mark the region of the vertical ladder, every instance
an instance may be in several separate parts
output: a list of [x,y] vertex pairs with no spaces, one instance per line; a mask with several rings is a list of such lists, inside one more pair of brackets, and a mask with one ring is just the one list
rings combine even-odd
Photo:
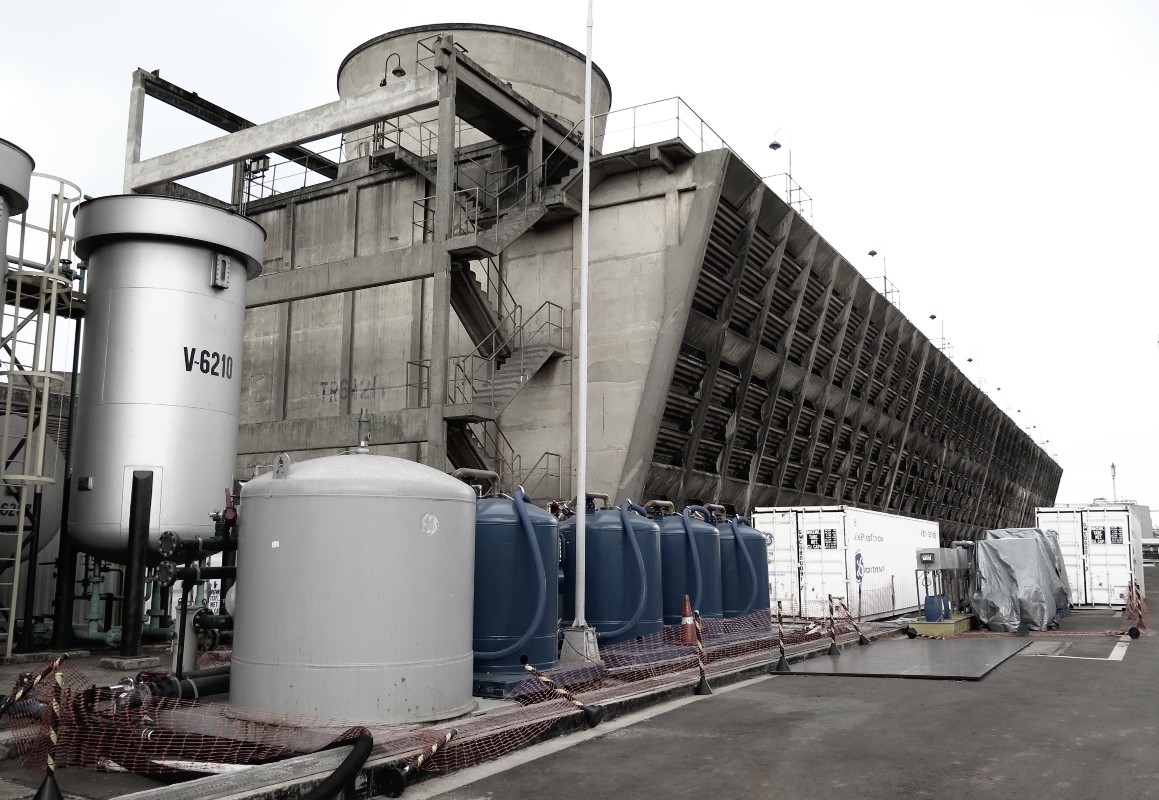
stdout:
[[[9,250],[15,242],[15,254],[5,253],[3,284],[5,302],[0,319],[0,396],[4,397],[0,425],[0,482],[3,496],[16,500],[13,529],[0,529],[0,613],[5,629],[4,656],[12,655],[17,611],[22,605],[22,581],[36,566],[36,552],[25,552],[26,540],[35,521],[28,514],[37,487],[56,482],[53,474],[46,474],[45,463],[49,421],[60,418],[63,394],[57,385],[63,383],[63,372],[52,371],[58,318],[70,314],[72,298],[72,240],[68,233],[72,207],[83,195],[77,186],[54,176],[33,173],[34,187],[48,189],[47,220],[43,226],[30,223],[28,212],[10,221]],[[28,563],[22,574],[22,561]]]

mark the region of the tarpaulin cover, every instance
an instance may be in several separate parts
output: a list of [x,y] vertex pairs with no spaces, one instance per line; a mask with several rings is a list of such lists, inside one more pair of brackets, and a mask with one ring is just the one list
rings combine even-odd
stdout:
[[985,531],[984,539],[1004,539],[1015,538],[1032,539],[1040,541],[1047,551],[1049,558],[1064,589],[1064,593],[1055,598],[1057,607],[1069,609],[1071,593],[1066,566],[1061,549],[1057,533],[1053,531],[1047,531],[1037,528],[1011,528]]
[[[1023,625],[1033,630],[1047,630],[1066,607],[1067,588],[1059,577],[1047,547],[1040,539],[1030,538],[981,539],[975,543],[975,561],[977,577],[977,588],[972,599],[972,607],[982,624],[993,631],[1013,631]],[[1061,607],[1057,600],[1064,597]]]

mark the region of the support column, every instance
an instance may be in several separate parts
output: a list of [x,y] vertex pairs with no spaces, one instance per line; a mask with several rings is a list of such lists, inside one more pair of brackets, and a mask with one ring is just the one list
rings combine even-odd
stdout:
[[439,74],[438,132],[435,193],[435,224],[434,241],[444,241],[451,236],[456,164],[455,135],[456,113],[456,99],[455,95],[457,58],[452,36],[446,35],[438,41],[436,55],[436,69]]
[[[451,259],[449,254],[436,255],[435,271],[432,277],[432,315],[429,380],[428,465],[444,471],[448,468],[444,406],[446,402],[447,373],[449,353],[451,283],[450,279]],[[438,146],[435,187],[435,212],[434,241],[446,241],[452,234],[456,161],[455,139],[456,109],[455,87],[457,58],[452,36],[441,37],[436,46],[436,69],[439,74]]]
[[135,165],[140,162],[143,126],[144,106],[146,95],[144,83],[144,74],[140,69],[134,72],[129,105],[123,192],[127,194],[132,193],[132,170]]

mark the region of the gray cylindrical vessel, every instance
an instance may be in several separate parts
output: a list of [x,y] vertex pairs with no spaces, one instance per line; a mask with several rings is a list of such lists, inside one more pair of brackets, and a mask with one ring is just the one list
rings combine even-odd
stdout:
[[212,536],[214,524],[207,513],[223,507],[224,491],[232,485],[239,419],[246,280],[260,273],[265,235],[261,227],[244,217],[204,204],[159,197],[130,195],[99,198],[78,206],[75,250],[88,264],[86,335],[81,370],[69,533],[79,549],[121,562],[127,542],[130,487],[134,470],[154,471],[150,539],[154,550],[162,530],[185,536]]
[[[585,56],[573,48],[544,36],[508,27],[467,23],[450,23],[442,25],[427,25],[391,31],[361,44],[345,57],[338,70],[338,93],[343,99],[377,89],[384,79],[389,83],[409,81],[434,69],[434,37],[450,34],[468,57],[569,129],[582,129],[584,101]],[[406,122],[413,126],[423,122],[423,129],[414,127],[399,140],[401,145],[424,156],[438,150],[438,142],[430,137],[437,128],[437,108],[411,114]],[[611,100],[611,85],[602,70],[593,64],[592,97],[593,130],[591,138],[596,149],[600,150]],[[458,134],[458,147],[467,141],[484,139],[469,132]],[[347,142],[365,139],[369,131],[347,133]],[[406,76],[395,77],[391,74],[399,67]]]
[[4,139],[0,139],[0,255],[8,255],[6,242],[9,216],[23,213],[28,208],[32,172],[35,166],[32,157],[22,149]]
[[315,459],[291,465],[287,456],[280,456],[274,471],[249,481],[242,490],[231,703],[245,708],[372,722],[407,723],[450,718],[472,710],[472,612],[476,494],[466,485],[430,467],[387,456],[345,455]]

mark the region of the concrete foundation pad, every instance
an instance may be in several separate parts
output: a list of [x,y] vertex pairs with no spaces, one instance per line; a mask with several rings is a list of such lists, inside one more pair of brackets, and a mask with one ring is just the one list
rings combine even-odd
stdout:
[[[59,652],[35,652],[14,654],[10,656],[0,657],[0,666],[23,664],[46,664],[52,661],[62,653]],[[69,658],[84,658],[90,656],[90,650],[70,650],[65,653]]]
[[127,658],[117,657],[108,657],[100,659],[100,665],[105,668],[123,670],[130,670],[151,668],[160,666],[160,658],[156,656],[140,656]]

